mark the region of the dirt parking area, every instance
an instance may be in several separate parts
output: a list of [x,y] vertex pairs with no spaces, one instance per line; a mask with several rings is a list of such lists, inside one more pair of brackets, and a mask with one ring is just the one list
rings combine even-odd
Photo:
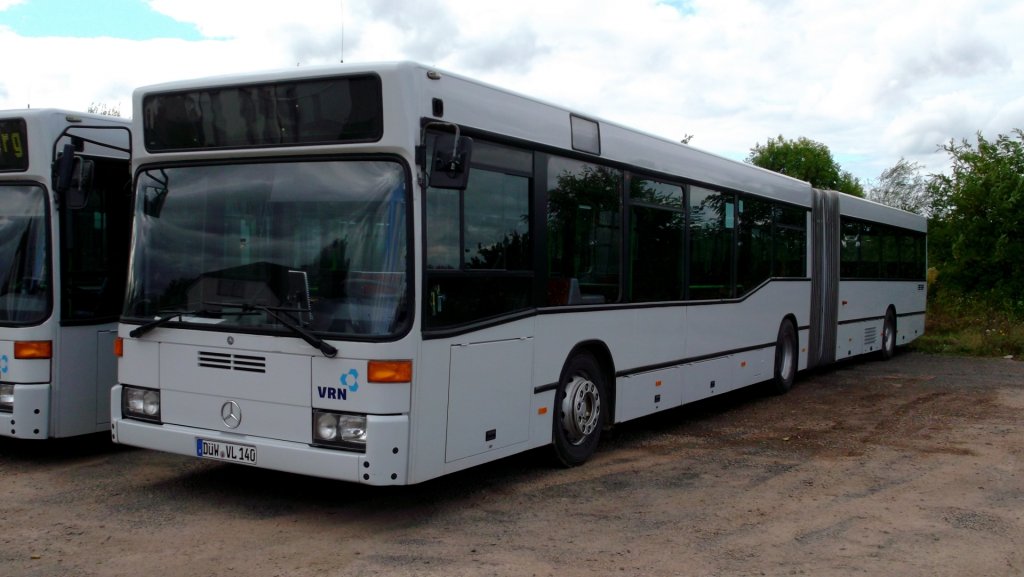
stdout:
[[763,575],[1024,576],[1024,363],[902,353],[889,363],[862,361],[803,376],[787,396],[774,397],[747,390],[620,426],[602,444],[595,458],[571,470],[553,468],[545,452],[532,452],[413,487],[371,488],[109,445],[105,436],[43,443],[0,440],[0,575],[32,577],[123,575],[200,576],[522,575],[527,576],[641,575],[730,576]]

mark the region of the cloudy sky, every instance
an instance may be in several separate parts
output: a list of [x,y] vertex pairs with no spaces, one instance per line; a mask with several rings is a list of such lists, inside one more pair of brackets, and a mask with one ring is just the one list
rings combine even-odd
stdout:
[[0,109],[56,107],[84,109],[94,103],[119,107],[123,116],[131,116],[131,91],[138,86],[183,78],[322,64],[409,59],[466,75],[676,140],[693,134],[692,145],[742,161],[753,146],[775,136],[811,138],[828,146],[841,166],[867,183],[904,156],[934,172],[945,171],[948,158],[938,147],[952,139],[972,139],[979,130],[990,139],[1024,125],[1024,2],[1017,0],[842,0],[519,0],[513,3],[467,0],[0,0]]

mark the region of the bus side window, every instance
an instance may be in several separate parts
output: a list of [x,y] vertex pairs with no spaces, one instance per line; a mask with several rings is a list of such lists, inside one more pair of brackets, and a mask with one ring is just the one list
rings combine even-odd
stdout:
[[756,289],[771,276],[773,206],[771,202],[753,197],[741,197],[738,205],[740,213],[740,224],[737,251],[737,296],[741,296]]
[[806,232],[807,210],[802,208],[780,205],[775,208],[773,239],[772,277],[806,277],[807,231]]
[[629,232],[630,262],[629,300],[633,302],[667,301],[683,299],[683,281],[685,218],[684,191],[682,186],[634,176],[630,182],[630,225]]
[[689,255],[690,271],[689,298],[695,300],[728,298],[732,296],[731,269],[735,247],[733,237],[735,200],[733,195],[696,187],[690,187],[690,250]]
[[[580,291],[580,304],[612,303],[619,301],[621,236],[621,192],[622,172],[603,166],[552,156],[548,164],[548,197],[546,218],[548,225],[548,273],[551,280],[565,279],[570,290],[574,278]],[[567,298],[565,302],[549,301],[548,305],[571,304]],[[549,282],[549,296],[563,292],[553,289]]]
[[447,327],[516,312],[533,306],[533,282],[532,236],[530,232],[530,196],[532,188],[532,153],[478,140],[474,145],[473,167],[465,190],[428,188],[426,194],[426,259],[427,279],[423,301],[424,326],[428,329]]

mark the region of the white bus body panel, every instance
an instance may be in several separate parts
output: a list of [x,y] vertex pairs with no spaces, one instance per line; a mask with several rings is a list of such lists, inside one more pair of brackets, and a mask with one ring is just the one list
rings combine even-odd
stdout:
[[[778,281],[769,283],[739,303],[612,309],[596,314],[549,310],[536,316],[452,338],[425,340],[416,366],[413,389],[413,415],[410,444],[415,458],[410,469],[410,482],[418,482],[550,443],[555,406],[554,391],[543,386],[555,384],[576,344],[598,341],[608,349],[617,371],[628,371],[608,386],[616,386],[615,423],[685,404],[770,379],[774,368],[775,342],[784,315],[793,314],[800,328],[808,322],[810,281]],[[679,360],[677,365],[646,371],[637,368],[663,363],[666,358]],[[799,330],[801,350],[805,350],[807,330]],[[722,355],[722,350],[749,349]],[[635,347],[641,339],[647,346]]]
[[[120,384],[111,393],[112,438],[116,442],[197,457],[197,438],[255,446],[260,466],[347,481],[384,485],[408,483],[410,383],[368,383],[363,380],[368,358],[411,359],[415,352],[408,341],[388,344],[344,343],[337,358],[326,358],[297,338],[186,330],[162,327],[142,339],[131,339],[128,326],[121,328],[125,351],[118,364],[118,383],[161,390],[162,425],[122,418]],[[366,454],[312,447],[312,407],[359,413],[398,413],[369,415],[367,426],[369,442]],[[223,405],[233,400],[240,408],[241,420],[235,428],[228,427],[221,415]],[[344,399],[336,392],[346,383]],[[327,389],[335,391],[332,399]]]
[[54,394],[52,407],[54,422],[53,436],[63,437],[102,431],[108,427],[110,414],[107,403],[110,388],[116,384],[116,360],[113,349],[113,341],[116,334],[116,323],[108,323],[100,325],[66,326],[59,329],[60,339],[54,344],[54,362],[57,386],[61,394]]
[[[2,327],[0,333],[0,381],[14,384],[14,413],[0,413],[0,436],[39,439],[80,435],[106,430],[110,419],[109,390],[116,382],[116,361],[113,350],[116,323],[60,327],[53,319],[37,327]],[[51,359],[14,359],[14,341],[51,341],[52,351]]]
[[448,418],[446,437],[447,441],[445,461],[450,462],[499,448],[524,443],[529,439],[529,413],[532,388],[533,342],[531,338],[513,339],[452,346],[450,350],[450,370]]
[[839,323],[837,335],[836,360],[879,351],[882,345],[881,339],[885,314],[891,305],[897,316],[897,345],[905,345],[924,333],[924,323],[927,289],[925,281],[866,281],[846,280],[840,282]]
[[[316,448],[304,443],[274,439],[264,435],[252,436],[225,431],[205,430],[173,424],[154,425],[150,423],[119,418],[122,385],[118,385],[111,389],[110,402],[116,412],[112,422],[112,440],[117,443],[143,447],[191,457],[197,457],[196,443],[198,438],[248,445],[257,449],[259,467],[327,478],[378,485],[404,484],[410,482],[407,478],[407,460],[408,418],[404,416],[370,416],[367,426],[368,434],[381,442],[374,445],[382,449],[364,454]],[[309,423],[308,413],[302,422]]]

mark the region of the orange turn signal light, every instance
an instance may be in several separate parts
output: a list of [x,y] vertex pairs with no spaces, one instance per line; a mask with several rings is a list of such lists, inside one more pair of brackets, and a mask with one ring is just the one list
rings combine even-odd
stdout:
[[386,383],[402,383],[411,382],[412,378],[412,360],[394,360],[392,361],[369,361],[367,367],[367,382]]
[[50,359],[52,356],[52,341],[19,341],[14,343],[14,359]]
[[116,357],[123,357],[124,349],[124,341],[122,337],[115,337],[113,344],[113,352]]

